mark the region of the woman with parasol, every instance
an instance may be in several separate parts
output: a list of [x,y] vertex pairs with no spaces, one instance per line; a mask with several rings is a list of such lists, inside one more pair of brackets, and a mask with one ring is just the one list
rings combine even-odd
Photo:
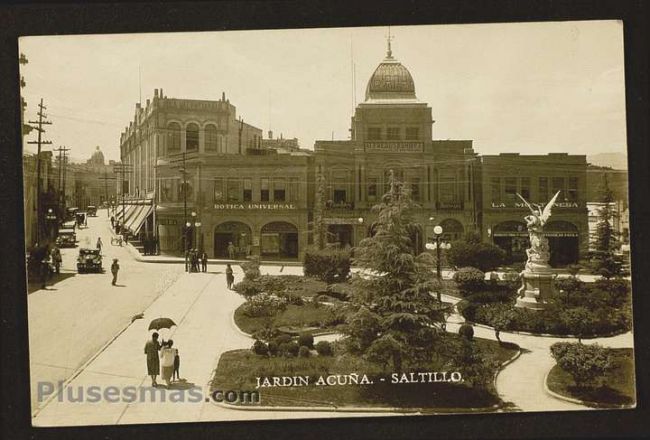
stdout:
[[[152,380],[152,386],[154,387],[158,386],[156,379],[160,372],[159,352],[162,346],[160,342],[158,341],[159,335],[156,331],[153,332],[151,340],[147,341],[144,348],[144,353],[146,356],[148,374]],[[150,330],[159,330],[163,328],[170,328],[176,324],[169,318],[158,318],[151,321],[148,329]],[[163,340],[163,346],[165,343]]]

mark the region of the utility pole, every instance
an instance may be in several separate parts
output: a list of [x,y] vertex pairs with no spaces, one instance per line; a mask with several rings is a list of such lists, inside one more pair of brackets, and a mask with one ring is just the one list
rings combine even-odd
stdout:
[[124,181],[124,177],[126,173],[132,171],[132,166],[129,164],[118,164],[120,165],[115,165],[113,169],[114,173],[119,174],[120,178],[121,191],[122,199],[122,216],[121,225],[123,229],[125,220],[125,200]]
[[104,169],[104,176],[97,178],[104,181],[105,197],[106,202],[108,203],[108,181],[111,180],[116,180],[116,177],[109,177],[108,178],[106,169]]
[[66,190],[67,168],[67,164],[68,158],[66,153],[64,150],[63,155],[63,168],[62,172],[63,178],[62,195],[63,201],[63,207],[65,210],[66,206]]
[[41,200],[41,170],[40,157],[42,144],[43,145],[51,144],[51,141],[45,141],[42,139],[42,135],[45,131],[43,127],[45,125],[51,125],[53,122],[45,120],[46,116],[44,112],[46,108],[43,104],[43,98],[41,98],[39,104],[38,121],[29,121],[29,124],[36,124],[38,127],[34,127],[38,133],[37,141],[29,141],[28,144],[37,144],[36,168],[37,180],[36,203],[37,217],[36,242],[40,244],[40,235],[42,223],[41,219],[42,215]]
[[239,119],[240,125],[239,124],[238,135],[238,146],[239,154],[242,154],[242,134],[244,122],[240,115]]
[[53,151],[59,151],[58,162],[59,163],[58,170],[58,189],[57,187],[58,195],[58,203],[60,209],[65,209],[65,204],[64,191],[61,190],[65,187],[64,174],[64,167],[65,169],[64,160],[64,153],[71,149],[61,146]]

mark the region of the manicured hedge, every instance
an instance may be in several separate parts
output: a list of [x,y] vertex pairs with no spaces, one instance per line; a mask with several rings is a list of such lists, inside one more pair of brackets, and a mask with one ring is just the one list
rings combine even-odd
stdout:
[[340,282],[344,281],[349,277],[351,264],[351,255],[350,250],[331,248],[321,250],[315,249],[308,249],[305,253],[303,264],[304,264],[304,272],[305,276],[315,277],[328,283]]

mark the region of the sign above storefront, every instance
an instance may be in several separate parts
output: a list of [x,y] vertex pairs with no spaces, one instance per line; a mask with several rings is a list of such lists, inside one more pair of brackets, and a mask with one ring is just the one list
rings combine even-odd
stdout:
[[388,153],[423,153],[423,142],[365,142],[365,152]]
[[[524,209],[529,209],[524,203],[516,202],[512,203],[498,202],[492,202],[490,207],[496,209],[505,209],[509,208]],[[581,206],[576,202],[557,202],[554,204],[554,208],[578,208]]]
[[297,209],[295,205],[291,203],[246,203],[242,204],[238,203],[228,203],[226,204],[215,204],[213,208],[220,210],[292,210]]

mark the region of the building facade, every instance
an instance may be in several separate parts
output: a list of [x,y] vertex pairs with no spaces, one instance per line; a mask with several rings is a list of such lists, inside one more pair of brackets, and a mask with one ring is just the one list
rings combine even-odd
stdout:
[[[514,154],[478,156],[470,140],[436,140],[431,106],[416,97],[414,81],[410,73],[393,55],[389,44],[387,54],[369,79],[364,102],[359,103],[351,119],[350,140],[316,141],[313,151],[300,148],[297,139],[263,138],[261,130],[238,119],[235,108],[224,96],[218,101],[171,99],[156,89],[144,107],[137,105],[134,118],[121,136],[121,158],[126,167],[125,187],[130,205],[150,205],[150,209],[131,207],[123,220],[133,234],[142,230],[142,226],[158,237],[160,250],[165,253],[181,253],[188,248],[205,249],[211,257],[224,258],[259,255],[266,259],[298,259],[313,240],[315,210],[326,224],[326,242],[352,247],[373,233],[377,214],[372,209],[388,189],[390,173],[407,185],[416,204],[413,248],[423,252],[426,244],[435,241],[434,226],[443,226],[442,241],[451,242],[471,231],[505,249],[512,261],[524,259],[528,236],[523,218],[528,210],[515,194],[519,193],[534,204],[548,201],[558,189],[561,193],[547,228],[552,251],[552,265],[563,265],[577,261],[588,248],[586,157],[560,154],[529,156]],[[315,207],[316,192],[324,203]]]
[[577,262],[587,252],[589,244],[589,230],[587,218],[587,172],[586,156],[561,153],[542,155],[522,155],[514,153],[481,156],[481,229],[482,237],[503,248],[511,261],[524,261],[526,257],[525,250],[529,247],[528,234],[524,218],[530,210],[517,194],[529,202],[544,205],[560,190],[559,196],[552,210],[552,217],[545,227],[551,253],[550,263],[554,266],[560,266]]

